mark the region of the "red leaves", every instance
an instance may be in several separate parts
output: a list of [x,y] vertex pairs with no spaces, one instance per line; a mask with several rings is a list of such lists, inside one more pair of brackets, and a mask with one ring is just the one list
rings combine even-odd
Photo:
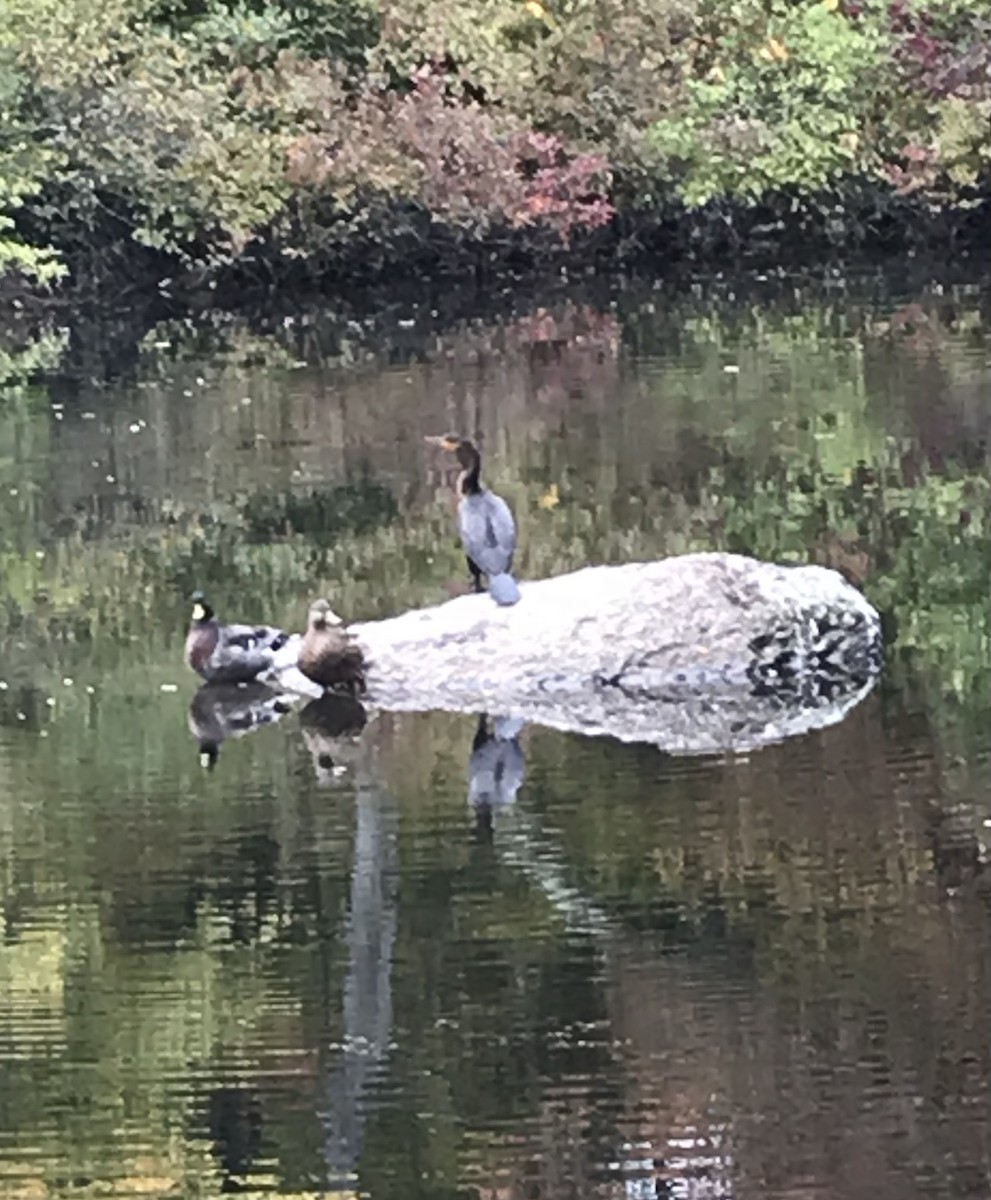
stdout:
[[901,163],[893,162],[886,164],[883,169],[886,177],[898,193],[906,194],[932,186],[937,177],[938,155],[934,148],[915,143],[907,143],[900,150]]
[[319,106],[323,129],[298,137],[288,149],[286,171],[294,185],[321,187],[342,196],[345,181],[352,197],[365,187],[371,192],[398,181],[384,172],[399,163],[408,191],[439,219],[480,232],[501,220],[515,227],[541,225],[552,229],[566,242],[576,230],[607,224],[614,212],[606,194],[610,178],[605,159],[598,155],[574,152],[562,138],[526,128],[519,119],[501,110],[455,97],[448,73],[427,63],[411,75],[412,91],[402,94],[365,91],[345,105],[339,102]]
[[940,36],[933,32],[934,15],[925,9],[910,7],[905,0],[891,0],[888,11],[891,30],[898,36],[895,48],[895,59],[913,85],[934,98],[965,95],[976,88],[986,90],[991,79],[991,32],[985,20],[984,28],[966,21],[941,29]]
[[515,225],[543,222],[555,229],[566,242],[575,229],[600,227],[611,221],[615,210],[604,193],[608,174],[607,163],[602,156],[587,153],[571,154],[559,137],[528,130],[517,139],[516,151],[519,167],[525,180],[525,191],[522,203],[511,216]]

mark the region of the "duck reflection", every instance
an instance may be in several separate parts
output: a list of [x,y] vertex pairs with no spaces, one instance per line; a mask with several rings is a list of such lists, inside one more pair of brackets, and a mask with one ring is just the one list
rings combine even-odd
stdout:
[[224,741],[244,736],[262,727],[280,721],[293,707],[292,699],[260,683],[206,683],[194,694],[188,710],[188,726],[199,747],[201,765],[208,770],[213,770],[219,757],[220,747]]
[[366,710],[354,696],[328,693],[319,699],[310,702],[299,714],[304,741],[311,757],[318,786],[330,786],[338,776],[357,765],[359,753],[359,736],[368,722]]
[[[198,745],[201,764],[208,770],[215,768],[223,741],[241,737],[280,720],[299,705],[300,697],[276,691],[262,683],[218,684],[202,685],[192,698],[188,712],[188,726]],[[351,695],[328,693],[310,702],[298,713],[304,741],[311,756],[318,784],[328,786],[347,770],[354,768],[358,757],[358,738],[368,721],[367,712],[361,703]]]

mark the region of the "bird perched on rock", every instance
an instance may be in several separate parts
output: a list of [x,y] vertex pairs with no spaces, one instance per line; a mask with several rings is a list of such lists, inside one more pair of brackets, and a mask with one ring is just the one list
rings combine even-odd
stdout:
[[332,610],[327,600],[322,598],[313,602],[309,611],[308,626],[301,643],[298,658],[298,669],[310,680],[327,688],[344,687],[351,691],[365,691],[365,663],[361,649],[351,637],[341,617]]
[[238,683],[249,682],[277,665],[278,653],[290,643],[290,637],[283,630],[268,626],[240,624],[222,625],[202,592],[198,591],[191,597],[193,604],[191,621],[186,638],[184,655],[186,663],[207,682]]
[[473,441],[458,434],[450,433],[439,437],[427,437],[425,441],[455,454],[462,469],[455,486],[459,498],[458,513],[458,526],[475,592],[482,592],[481,575],[487,576],[489,593],[498,605],[514,605],[520,598],[519,588],[511,572],[516,543],[516,530],[513,515],[506,502],[483,485],[480,478],[482,456]]

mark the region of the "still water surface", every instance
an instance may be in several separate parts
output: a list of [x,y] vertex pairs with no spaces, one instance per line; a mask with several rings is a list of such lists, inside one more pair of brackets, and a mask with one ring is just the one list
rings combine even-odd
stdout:
[[[715,282],[678,295],[629,288],[608,301],[562,300],[452,327],[413,306],[391,325],[315,312],[266,329],[223,318],[156,326],[132,355],[74,341],[57,374],[0,402],[0,931],[0,1197],[50,1197],[358,1194],[400,1200],[709,1197],[862,1200],[991,1197],[991,889],[984,844],[991,818],[990,518],[985,449],[991,428],[991,319],[980,288],[786,285],[756,280],[734,291]],[[841,568],[884,612],[888,643],[882,683],[839,724],[751,754],[677,759],[652,748],[529,728],[486,743],[477,716],[372,713],[362,730],[309,728],[292,712],[223,742],[212,772],[197,757],[205,719],[180,656],[190,589],[205,586],[221,615],[300,627],[309,598],[325,592],[347,616],[367,619],[438,599],[464,585],[442,465],[424,451],[421,435],[456,427],[481,437],[488,480],[516,509],[522,576],[714,547]]]

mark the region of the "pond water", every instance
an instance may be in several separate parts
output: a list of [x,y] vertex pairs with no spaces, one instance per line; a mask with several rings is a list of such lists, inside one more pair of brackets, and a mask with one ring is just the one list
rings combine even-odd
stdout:
[[[0,1193],[3,1197],[363,1195],[400,1200],[710,1197],[863,1200],[991,1197],[991,712],[989,660],[991,317],[981,286],[755,279],[510,303],[498,319],[448,322],[428,303],[377,319],[324,310],[259,325],[219,314],[155,325],[132,347],[92,322],[48,353],[52,370],[0,399]],[[369,619],[437,600],[465,585],[443,470],[421,438],[454,426],[481,438],[488,480],[516,509],[521,577],[710,548],[834,566],[862,587],[885,617],[886,657],[881,683],[838,724],[747,754],[673,758],[654,748],[529,727],[486,742],[477,715],[371,713],[363,729],[316,729],[281,711],[222,743],[213,771],[200,766],[195,680],[181,662],[190,590],[205,587],[221,616],[301,627],[309,599],[325,592],[345,615]],[[498,804],[476,803],[488,770]]]

